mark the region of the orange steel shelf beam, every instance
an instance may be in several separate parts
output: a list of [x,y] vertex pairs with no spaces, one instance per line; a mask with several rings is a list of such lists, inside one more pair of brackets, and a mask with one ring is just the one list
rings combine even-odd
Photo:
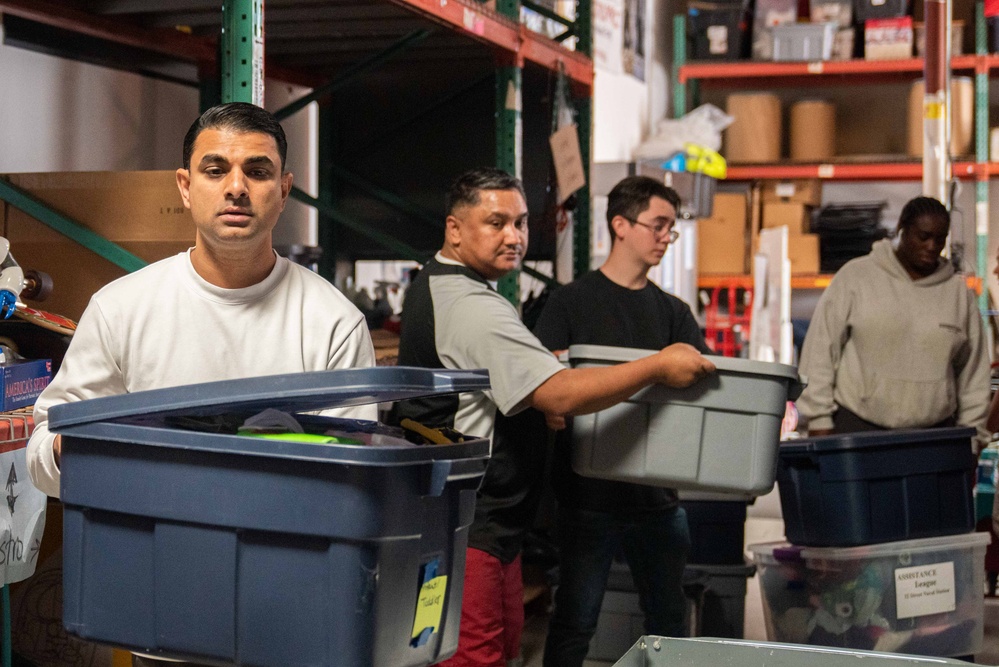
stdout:
[[567,49],[555,41],[529,30],[524,26],[493,11],[471,0],[391,0],[394,4],[404,7],[475,39],[498,48],[512,58],[518,66],[528,61],[556,71],[564,68],[565,74],[582,93],[592,91],[594,76],[593,61],[582,54]]
[[[698,287],[706,289],[734,287],[748,289],[754,286],[753,276],[749,274],[699,274],[698,279]],[[791,289],[825,289],[833,279],[833,274],[800,274],[791,276]],[[965,276],[965,281],[969,288],[980,294],[983,282],[982,278],[975,276]]]
[[[728,287],[747,288],[752,288],[754,283],[753,276],[749,274],[699,274],[698,279],[698,288],[724,288]],[[834,276],[830,274],[800,274],[791,276],[791,288],[796,289],[823,289],[828,286]]]
[[[922,57],[900,60],[874,61],[858,60],[836,61],[791,62],[736,61],[732,62],[692,62],[679,67],[679,82],[684,83],[694,80],[715,80],[757,78],[814,77],[833,75],[862,75],[908,73],[917,74],[923,72],[924,64]],[[999,67],[999,55],[962,55],[951,58],[952,69],[981,71]]]
[[[728,165],[726,179],[740,181],[774,179],[817,179],[847,181],[852,180],[920,180],[922,176],[922,162],[912,162],[884,163],[870,163],[778,164]],[[954,177],[986,179],[991,175],[999,175],[999,163],[955,162],[952,167]]]

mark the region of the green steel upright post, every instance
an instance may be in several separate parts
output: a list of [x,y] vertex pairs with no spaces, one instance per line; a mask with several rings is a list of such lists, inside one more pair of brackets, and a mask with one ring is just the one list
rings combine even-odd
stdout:
[[[516,63],[498,66],[496,70],[496,166],[520,178],[522,174],[521,150],[522,144],[522,68]],[[519,271],[513,271],[498,281],[497,291],[519,308],[520,300]],[[520,6],[519,0],[497,0],[497,12],[519,22]]]
[[221,56],[222,102],[248,102],[262,107],[264,103],[264,47],[263,24],[263,0],[223,0]]
[[[988,307],[987,275],[988,259],[987,253],[989,225],[989,206],[988,181],[979,174],[976,183],[976,205],[975,209],[977,264],[977,274],[981,282],[981,292],[979,296],[979,308],[984,317]],[[975,152],[976,162],[981,166],[989,161],[988,132],[989,108],[989,74],[987,69],[976,63],[975,78]],[[980,0],[975,3],[975,36],[976,54],[981,60],[988,52],[986,22],[984,14],[984,3]],[[990,330],[986,317],[986,331]]]
[[[577,112],[577,123],[581,156],[586,183],[576,194],[577,202],[573,230],[573,275],[575,279],[589,271],[591,260],[591,240],[592,206],[590,185],[592,146],[592,91],[589,96],[576,98],[573,102]],[[592,57],[592,0],[576,0],[576,49],[588,57]]]
[[673,118],[680,118],[686,113],[687,97],[686,84],[681,84],[679,77],[680,68],[686,63],[686,15],[675,15],[673,19],[673,64],[672,68],[673,76]]

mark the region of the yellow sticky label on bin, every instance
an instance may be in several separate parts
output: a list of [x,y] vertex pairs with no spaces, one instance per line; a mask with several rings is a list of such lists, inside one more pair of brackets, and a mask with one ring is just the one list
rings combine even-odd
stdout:
[[924,119],[937,120],[943,118],[943,104],[936,101],[928,101],[924,103]]
[[431,632],[436,633],[439,627],[443,609],[448,578],[445,574],[433,578],[423,584],[419,592],[412,636],[414,640],[428,628],[432,628]]

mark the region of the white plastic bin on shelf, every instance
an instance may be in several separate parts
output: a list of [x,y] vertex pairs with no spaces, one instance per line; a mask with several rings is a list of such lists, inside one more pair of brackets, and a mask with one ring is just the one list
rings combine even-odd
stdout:
[[786,23],[772,27],[774,44],[773,49],[773,61],[823,61],[831,58],[833,44],[837,28],[837,23],[831,22],[821,23]]
[[[585,476],[683,489],[761,495],[770,491],[774,484],[781,423],[788,400],[795,400],[803,387],[794,366],[722,357],[711,357],[718,371],[683,390],[656,384],[641,391],[623,403],[598,413],[574,417],[572,466],[577,473]],[[567,354],[572,367],[608,366],[649,356],[656,351],[589,345],[571,345]]]
[[847,548],[810,548],[781,543],[749,545],[760,574],[768,639],[775,641],[947,657],[971,655],[981,650],[983,638],[984,553],[990,538],[985,532],[959,535],[894,542]]

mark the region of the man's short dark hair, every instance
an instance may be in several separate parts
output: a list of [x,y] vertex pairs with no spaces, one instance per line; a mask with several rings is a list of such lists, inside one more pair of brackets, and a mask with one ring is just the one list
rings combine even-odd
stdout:
[[636,220],[640,214],[648,209],[652,197],[658,197],[667,201],[679,212],[681,200],[677,192],[660,181],[647,176],[630,176],[617,183],[608,195],[608,199],[606,217],[612,243],[615,237],[612,221],[616,216],[621,216],[631,221]]
[[517,190],[526,202],[526,195],[521,180],[496,167],[479,167],[466,172],[459,176],[452,184],[446,194],[445,201],[445,212],[447,216],[453,214],[454,210],[463,206],[474,206],[480,204],[480,195],[481,191],[498,190]]
[[185,137],[183,147],[183,167],[190,170],[190,162],[195,142],[202,131],[209,129],[224,129],[242,133],[251,132],[263,133],[272,136],[275,140],[281,161],[282,173],[285,168],[287,149],[287,140],[282,126],[271,113],[256,105],[240,102],[234,102],[216,106],[207,110],[192,124]]

